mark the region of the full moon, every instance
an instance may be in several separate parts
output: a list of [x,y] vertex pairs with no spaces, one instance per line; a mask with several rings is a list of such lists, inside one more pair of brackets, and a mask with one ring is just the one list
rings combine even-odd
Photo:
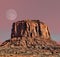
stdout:
[[17,13],[14,9],[10,9],[8,10],[7,10],[6,14],[6,18],[9,20],[15,20],[17,17]]

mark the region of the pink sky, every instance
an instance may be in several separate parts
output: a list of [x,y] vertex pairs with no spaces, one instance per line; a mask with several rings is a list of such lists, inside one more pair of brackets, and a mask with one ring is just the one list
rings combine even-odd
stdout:
[[[0,40],[3,41],[10,38],[11,30],[11,26],[13,22],[27,18],[34,19],[38,19],[46,23],[49,27],[50,32],[53,39],[57,41],[60,41],[60,0],[0,0]],[[6,16],[6,12],[10,9],[14,9],[17,13],[17,18],[16,19],[12,21],[7,19]]]

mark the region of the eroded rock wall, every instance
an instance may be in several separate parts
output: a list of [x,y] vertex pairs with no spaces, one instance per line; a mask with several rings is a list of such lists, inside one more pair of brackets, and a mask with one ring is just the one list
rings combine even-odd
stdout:
[[20,21],[13,23],[12,27],[11,38],[18,37],[37,37],[35,36],[41,37],[46,39],[50,38],[50,33],[48,29],[48,26],[42,22],[41,22],[38,20],[23,20],[21,21]]

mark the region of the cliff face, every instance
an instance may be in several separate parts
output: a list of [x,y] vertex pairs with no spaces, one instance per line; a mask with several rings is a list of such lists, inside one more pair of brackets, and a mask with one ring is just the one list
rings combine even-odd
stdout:
[[24,21],[20,21],[13,23],[12,28],[11,38],[18,37],[16,38],[21,37],[37,37],[35,36],[48,39],[50,38],[50,35],[47,25],[42,22],[41,22],[38,20],[22,20]]

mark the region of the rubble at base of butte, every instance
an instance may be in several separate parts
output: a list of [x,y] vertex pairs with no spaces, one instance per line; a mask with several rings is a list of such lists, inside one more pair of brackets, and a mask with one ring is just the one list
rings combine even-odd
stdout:
[[[12,24],[11,35],[11,39],[7,40],[0,45],[0,48],[2,47],[6,52],[4,53],[9,53],[9,52],[13,54],[21,54],[19,53],[26,54],[52,54],[50,55],[55,54],[56,55],[57,53],[59,57],[60,53],[60,47],[56,42],[51,39],[51,36],[47,25],[44,23],[38,20],[31,20],[27,19],[29,20],[24,20],[15,22]],[[2,52],[1,49],[0,50],[1,52],[0,53]]]

